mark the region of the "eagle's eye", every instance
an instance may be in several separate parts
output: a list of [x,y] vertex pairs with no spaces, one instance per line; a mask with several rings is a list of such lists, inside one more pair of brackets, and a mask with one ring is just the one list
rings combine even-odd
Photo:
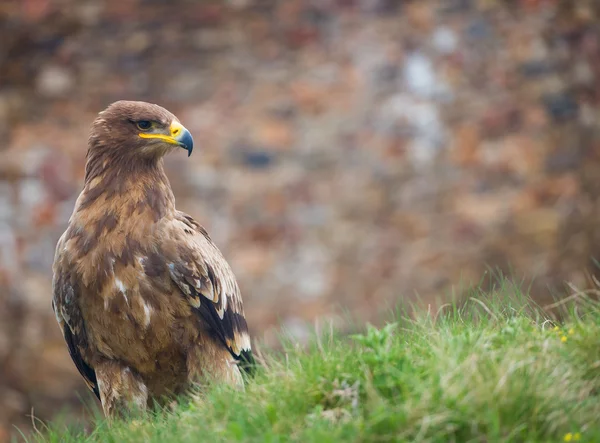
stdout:
[[147,130],[151,128],[152,127],[152,123],[149,121],[142,120],[137,122],[136,125],[140,130]]

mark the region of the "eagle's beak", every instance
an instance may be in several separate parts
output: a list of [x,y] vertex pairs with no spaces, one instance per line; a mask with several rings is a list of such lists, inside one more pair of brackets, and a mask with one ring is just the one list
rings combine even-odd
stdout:
[[193,139],[191,133],[180,123],[176,121],[173,121],[170,126],[170,134],[173,140],[181,147],[188,151],[188,157],[190,156],[193,150]]

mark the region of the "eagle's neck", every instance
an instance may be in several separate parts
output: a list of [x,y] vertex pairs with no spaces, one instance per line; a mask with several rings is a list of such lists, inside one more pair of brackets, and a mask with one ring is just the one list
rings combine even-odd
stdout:
[[118,215],[119,223],[132,223],[136,218],[143,217],[155,222],[166,216],[173,215],[175,211],[175,200],[161,159],[115,162],[114,160],[102,159],[91,166],[88,158],[84,188],[76,204],[75,213],[86,212],[97,213],[97,219],[108,213]]

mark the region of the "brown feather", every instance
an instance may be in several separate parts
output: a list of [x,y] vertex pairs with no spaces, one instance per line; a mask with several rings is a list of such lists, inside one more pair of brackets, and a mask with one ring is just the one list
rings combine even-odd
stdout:
[[241,375],[236,362],[240,359],[251,360],[251,348],[240,292],[233,272],[204,229],[189,216],[176,210],[174,197],[163,167],[162,157],[173,146],[151,145],[138,135],[133,122],[140,119],[154,121],[166,128],[176,118],[161,107],[139,102],[117,102],[100,114],[93,126],[89,141],[84,188],[78,199],[67,229],[58,243],[54,264],[53,306],[75,364],[92,389],[99,393],[105,413],[111,416],[124,407],[122,400],[131,405],[150,404],[164,396],[182,393],[194,383],[214,380],[241,385]]

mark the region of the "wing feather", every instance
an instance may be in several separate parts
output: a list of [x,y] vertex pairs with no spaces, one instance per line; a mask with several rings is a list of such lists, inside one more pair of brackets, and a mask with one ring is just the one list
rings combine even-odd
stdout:
[[87,337],[82,316],[76,301],[75,287],[70,280],[70,273],[61,267],[61,250],[63,241],[61,239],[58,243],[56,256],[53,283],[53,292],[52,307],[64,338],[67,344],[69,353],[76,367],[91,391],[100,399],[100,395],[95,372],[92,367],[87,364],[84,359],[81,351],[87,344]]
[[69,326],[65,324],[63,327],[63,335],[68,347],[69,353],[79,372],[82,376],[88,387],[96,396],[100,401],[100,395],[95,372],[83,359],[78,347],[76,344],[77,339],[73,334]]
[[245,318],[240,290],[232,270],[219,250],[202,227],[189,216],[179,212],[173,222],[172,239],[176,243],[177,259],[169,264],[171,278],[189,300],[194,310],[207,324],[216,337],[224,344],[235,359],[239,361],[245,369],[249,370],[254,363],[252,355],[247,323]]

